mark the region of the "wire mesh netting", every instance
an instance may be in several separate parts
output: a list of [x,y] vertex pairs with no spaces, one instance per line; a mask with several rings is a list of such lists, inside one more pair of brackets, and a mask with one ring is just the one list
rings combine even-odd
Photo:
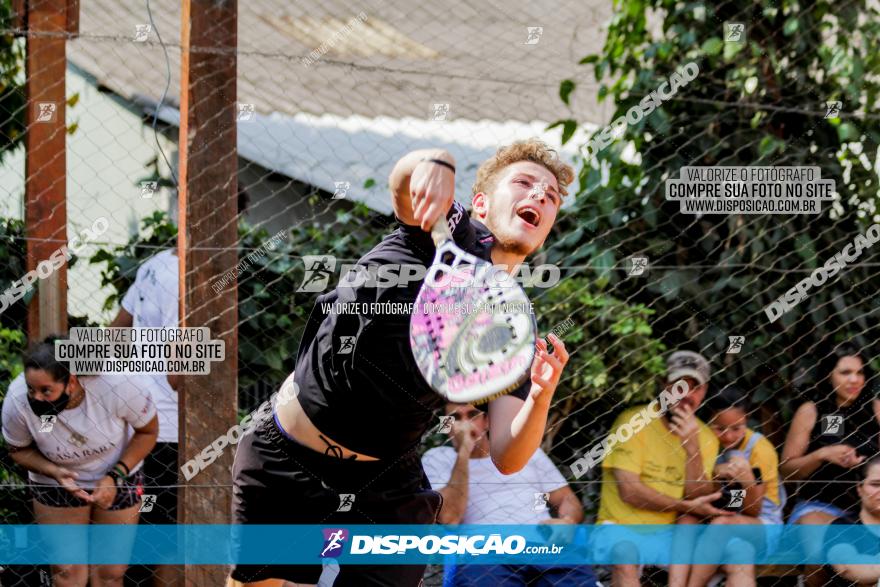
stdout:
[[[345,269],[397,228],[388,177],[398,160],[415,149],[442,148],[456,158],[455,199],[470,209],[478,168],[501,147],[533,136],[545,141],[576,174],[546,242],[527,259],[539,335],[558,334],[570,356],[553,397],[539,452],[519,475],[504,478],[491,465],[484,439],[462,453],[461,422],[489,426],[485,415],[434,411],[422,444],[428,478],[444,493],[447,523],[543,522],[673,524],[687,513],[677,503],[725,486],[720,510],[740,498],[740,516],[829,524],[837,515],[860,513],[860,464],[880,452],[877,366],[877,179],[878,9],[874,2],[735,2],[678,4],[666,0],[436,7],[406,3],[280,3],[262,0],[237,6],[237,40],[226,48],[194,48],[235,56],[235,96],[219,85],[213,98],[234,104],[237,175],[215,189],[235,199],[238,262],[211,274],[188,265],[186,286],[235,301],[235,331],[212,329],[211,339],[235,338],[237,380],[212,382],[219,390],[233,386],[239,420],[257,411],[290,375],[315,298],[334,289]],[[187,326],[204,307],[180,304],[177,230],[223,229],[231,217],[221,210],[181,222],[180,185],[213,169],[181,169],[181,156],[222,140],[191,127],[191,145],[179,143],[189,89],[180,82],[188,60],[180,22],[189,22],[179,3],[94,0],[66,5],[78,25],[45,32],[40,3],[0,1],[4,29],[0,51],[0,213],[3,217],[0,386],[4,400],[4,442],[0,457],[0,523],[30,524],[66,503],[68,523],[109,522],[113,509],[73,507],[54,469],[35,472],[19,451],[28,445],[47,462],[103,471],[119,458],[127,428],[148,426],[137,401],[155,404],[159,427],[156,446],[142,463],[143,487],[116,492],[116,510],[133,509],[140,525],[179,522],[178,487],[216,503],[228,522],[232,495],[231,455],[238,440],[228,406],[216,404],[217,417],[196,423],[179,416],[176,378],[162,375],[82,379],[86,397],[103,393],[121,406],[110,420],[29,420],[22,358],[37,287],[52,280],[26,261],[31,246],[49,274],[66,265],[68,326]],[[667,180],[686,179],[686,168],[812,167],[813,213],[712,213],[689,211],[669,196]],[[47,237],[33,230],[57,208],[28,219],[28,178],[57,174],[58,156],[63,160],[65,233]],[[25,83],[41,73],[25,67],[28,52],[47,39],[62,40],[63,101],[28,100]],[[612,569],[586,566],[560,569],[472,567],[471,584],[496,584],[504,571],[529,584],[582,584],[610,578]],[[669,385],[666,359],[676,350],[694,351],[709,362],[707,383],[692,365],[688,400],[670,412],[651,403]],[[759,582],[823,584],[833,569],[764,567],[756,569]],[[174,568],[105,568],[133,584],[179,584]],[[26,138],[61,119],[62,154],[38,159]],[[49,566],[4,569],[1,584],[49,584]],[[218,463],[205,442],[178,454],[180,437],[228,438]],[[452,580],[453,569],[434,565],[425,571],[426,586]],[[777,201],[792,182],[757,181]],[[819,179],[834,180],[833,195],[819,201]],[[647,581],[669,581],[664,569],[647,569]],[[627,444],[641,448],[614,454],[608,442]],[[719,516],[704,509],[692,509],[704,523]],[[198,245],[193,249],[214,256],[225,249]],[[709,426],[693,428],[690,410]],[[196,71],[204,84],[216,72]],[[316,266],[330,269],[314,282]]]

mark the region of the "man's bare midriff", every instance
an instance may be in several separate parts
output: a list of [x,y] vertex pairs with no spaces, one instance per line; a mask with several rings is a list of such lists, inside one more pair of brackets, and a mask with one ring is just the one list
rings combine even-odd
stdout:
[[293,373],[283,384],[275,410],[279,422],[286,433],[304,446],[326,455],[347,459],[356,456],[356,460],[369,461],[374,461],[379,459],[347,449],[319,430],[314,425],[305,413],[295,394],[291,393],[285,393],[292,385]]

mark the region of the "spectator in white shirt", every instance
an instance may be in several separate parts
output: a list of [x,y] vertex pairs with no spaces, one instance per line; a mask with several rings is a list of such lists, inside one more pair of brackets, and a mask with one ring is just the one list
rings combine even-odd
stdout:
[[[70,373],[68,364],[55,359],[54,336],[28,349],[24,357],[24,372],[11,383],[2,405],[2,433],[14,461],[29,471],[35,518],[38,524],[137,524],[141,497],[143,489],[142,461],[155,444],[159,426],[151,396],[137,387],[124,375],[77,376]],[[53,584],[59,587],[91,585],[97,587],[122,586],[126,565],[67,565],[52,565]],[[78,551],[84,559],[88,550],[99,551],[102,545],[89,543],[85,530],[81,540],[56,544],[47,536],[50,546],[57,552]]]
[[[423,466],[434,490],[438,491],[444,498],[438,521],[444,524],[580,524],[584,518],[582,505],[561,474],[540,447],[523,469],[511,475],[502,475],[491,461],[489,454],[488,419],[486,413],[473,406],[449,403],[445,409],[446,415],[452,417],[452,447],[444,446],[428,450],[423,457]],[[443,586],[466,587],[490,584],[569,587],[597,585],[596,579],[589,566],[481,565],[469,564],[446,568]],[[559,514],[551,518],[551,508]]]
[[[158,411],[160,430],[156,446],[144,461],[145,484],[149,493],[156,497],[152,508],[142,513],[142,524],[177,524],[178,446],[178,395],[174,388],[178,376],[159,373],[132,375],[137,385],[151,393]],[[179,269],[177,248],[161,251],[144,262],[138,269],[135,281],[124,295],[119,313],[109,326],[142,328],[179,327]],[[156,566],[152,571],[154,587],[162,587],[176,585],[184,581],[178,566]],[[130,579],[143,581],[148,570],[135,565],[129,571]]]

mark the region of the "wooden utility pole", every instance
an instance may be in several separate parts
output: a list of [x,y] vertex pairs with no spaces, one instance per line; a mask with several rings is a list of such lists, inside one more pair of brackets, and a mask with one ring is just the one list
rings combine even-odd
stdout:
[[[237,0],[182,0],[182,42],[179,227],[180,309],[181,325],[187,327],[209,326],[212,338],[225,340],[225,361],[212,363],[210,376],[184,376],[179,394],[180,422],[179,455],[181,465],[223,435],[237,422],[237,290],[234,283],[216,295],[210,287],[214,280],[237,265],[236,49],[237,45]],[[222,456],[182,487],[179,496],[179,523],[202,524],[229,523],[231,511],[231,467],[234,450],[227,447]],[[224,585],[227,567],[186,566],[185,585]]]
[[[40,263],[48,260],[52,253],[67,243],[66,188],[66,136],[65,109],[66,39],[78,32],[78,3],[70,0],[17,0],[15,25],[26,32],[26,93],[25,234],[28,239],[26,267],[28,272],[36,270]],[[63,333],[67,328],[67,263],[47,275],[48,264],[44,264],[41,278],[34,281],[37,292],[28,306],[27,330],[29,339],[36,340],[53,333]]]

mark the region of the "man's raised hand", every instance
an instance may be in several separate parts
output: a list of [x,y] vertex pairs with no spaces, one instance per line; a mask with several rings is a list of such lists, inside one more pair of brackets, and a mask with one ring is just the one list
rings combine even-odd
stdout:
[[446,216],[453,203],[454,197],[455,181],[454,172],[447,167],[430,161],[422,161],[414,169],[410,178],[409,187],[414,219],[424,231],[429,231],[437,220]]

